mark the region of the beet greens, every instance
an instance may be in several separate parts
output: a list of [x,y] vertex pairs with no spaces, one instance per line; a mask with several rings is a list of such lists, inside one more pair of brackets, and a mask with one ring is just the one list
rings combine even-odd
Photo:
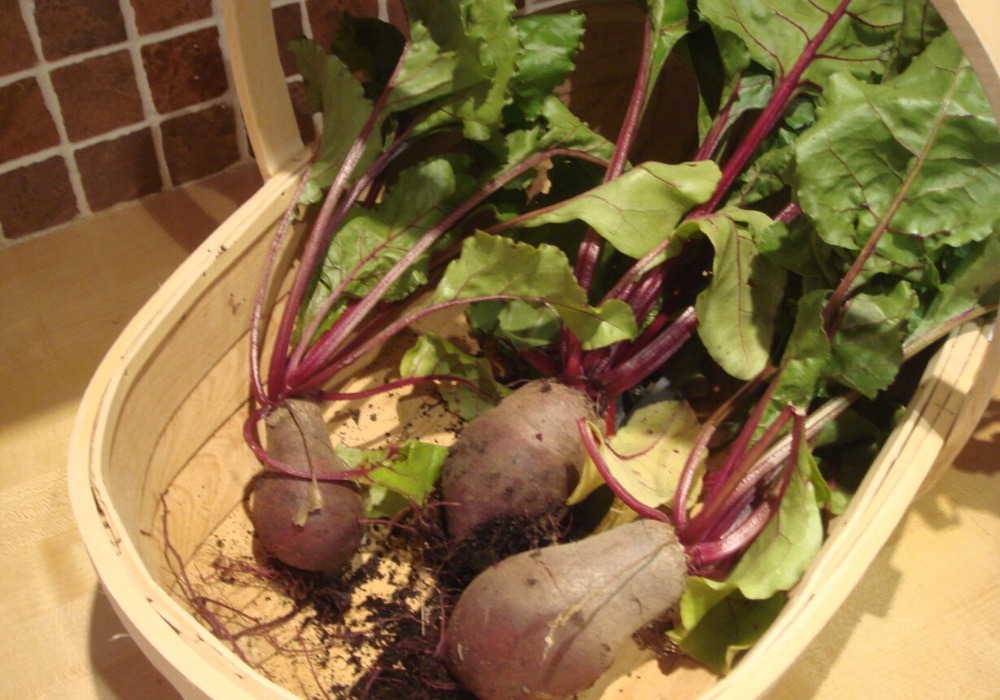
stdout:
[[[592,460],[573,501],[605,483],[640,516],[672,521],[689,557],[691,575],[674,637],[685,650],[720,672],[754,639],[729,637],[735,615],[764,630],[823,542],[825,513],[839,513],[847,496],[823,451],[835,427],[870,444],[889,427],[873,417],[893,412],[889,390],[903,362],[962,322],[994,309],[1000,282],[1000,144],[997,125],[968,63],[930,4],[906,0],[776,0],[766,5],[729,0],[647,0],[643,44],[630,104],[614,143],[591,129],[554,92],[570,72],[585,28],[582,14],[519,17],[505,0],[407,2],[408,34],[374,20],[344,20],[331,55],[305,38],[293,44],[313,106],[324,115],[324,133],[298,201],[313,212],[265,378],[260,356],[270,270],[295,218],[291,210],[274,244],[252,327],[252,379],[257,408],[246,424],[247,441],[270,468],[321,480],[354,479],[396,492],[399,504],[428,497],[443,456],[412,443],[353,458],[354,470],[313,474],[272,459],[256,440],[256,422],[295,396],[338,401],[356,396],[337,388],[358,360],[434,313],[461,306],[473,336],[517,365],[522,375],[552,377],[588,395],[601,408],[601,426],[581,420],[579,432]],[[488,362],[431,333],[422,333],[384,390],[433,381],[453,412],[472,419],[507,391]],[[670,70],[690,70],[697,80],[699,144],[687,163],[642,162],[632,146],[670,57]],[[706,372],[734,389],[713,412],[697,417],[683,390]],[[417,473],[416,452],[428,458],[417,488],[400,484],[399,473]]]

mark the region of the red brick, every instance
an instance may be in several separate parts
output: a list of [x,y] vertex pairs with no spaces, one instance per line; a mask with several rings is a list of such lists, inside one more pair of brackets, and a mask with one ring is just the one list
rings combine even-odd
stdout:
[[35,0],[35,17],[41,39],[45,59],[54,60],[125,41],[127,38],[118,0]]
[[339,19],[342,12],[347,12],[357,17],[378,17],[378,0],[307,0],[306,5],[314,39],[322,46],[329,49],[339,26]]
[[273,18],[279,51],[279,56],[285,75],[290,76],[298,72],[295,56],[287,47],[291,40],[303,33],[303,24],[299,5],[293,4],[273,9]]
[[70,141],[78,141],[144,120],[144,113],[130,54],[123,50],[115,53],[97,57],[54,70],[51,75],[54,87],[59,98],[61,110]]
[[55,123],[46,105],[39,86],[35,78],[26,78],[0,88],[0,162],[8,161],[59,145],[60,139]]
[[162,125],[163,144],[165,157],[174,185],[199,179],[223,170],[240,159],[235,130],[235,115],[229,105],[219,105],[195,112],[182,115],[166,121]]
[[0,0],[0,44],[3,48],[0,52],[0,75],[7,75],[30,68],[37,63],[37,58],[23,19],[17,0]]
[[148,128],[81,149],[75,155],[88,203],[93,211],[99,211],[121,202],[134,200],[161,190],[162,186],[152,135]]
[[73,219],[79,212],[66,165],[62,157],[55,157],[0,175],[0,218],[5,236],[12,239],[43,230]]
[[227,91],[228,87],[217,28],[208,28],[179,36],[175,38],[144,46],[141,51],[155,106],[161,115],[220,96]]
[[131,0],[139,32],[143,35],[176,27],[211,16],[212,12],[211,0]]
[[297,124],[299,128],[300,135],[304,143],[311,143],[316,136],[315,126],[312,118],[312,114],[306,105],[306,100],[304,87],[301,81],[289,82],[289,89]]

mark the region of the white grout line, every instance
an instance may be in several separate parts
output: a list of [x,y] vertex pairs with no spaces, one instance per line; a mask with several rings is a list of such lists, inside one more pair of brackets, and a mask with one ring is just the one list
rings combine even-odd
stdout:
[[297,4],[299,5],[303,31],[306,36],[312,38],[314,35],[306,3],[306,0],[298,0]]
[[[19,7],[35,52],[36,64],[30,68],[0,77],[0,88],[27,78],[34,78],[40,86],[46,106],[55,122],[60,141],[59,145],[0,163],[0,175],[56,157],[62,157],[70,173],[70,180],[79,211],[73,222],[92,214],[75,159],[75,151],[150,128],[164,192],[174,187],[166,162],[161,125],[169,119],[222,104],[232,107],[235,115],[240,163],[250,159],[249,145],[232,78],[230,58],[226,47],[219,0],[212,0],[212,16],[160,31],[143,35],[139,33],[135,12],[129,0],[119,0],[127,40],[50,61],[45,59],[35,15],[35,0],[19,0]],[[95,58],[123,51],[129,51],[143,110],[143,120],[91,137],[73,142],[69,139],[58,98],[50,77],[52,71]],[[157,112],[142,59],[142,47],[168,40],[207,28],[216,28],[219,32],[220,42],[229,88],[223,95],[162,115]],[[296,4],[300,9],[304,34],[314,36],[305,0],[271,0],[272,9]],[[6,238],[0,221],[0,249],[60,228],[56,226],[13,239]],[[384,19],[388,18],[387,0],[378,0],[379,16]]]
[[126,46],[129,51],[141,100],[144,117],[144,124],[149,126],[151,133],[159,172],[163,190],[172,188],[172,181],[166,161],[161,128],[161,120],[154,103],[152,92],[142,59],[140,37],[134,10],[129,0],[118,0],[124,20],[127,39]]
[[[79,216],[86,216],[92,213],[86,198],[81,176],[73,154],[73,148],[68,135],[60,104],[48,70],[39,70],[35,76],[45,103],[54,121],[60,141],[59,146],[52,150],[54,154],[61,155],[67,167],[71,186],[77,205]],[[39,61],[43,61],[42,44],[34,14],[35,6],[34,0],[20,0],[20,7],[25,25]],[[35,157],[33,163],[43,162]]]

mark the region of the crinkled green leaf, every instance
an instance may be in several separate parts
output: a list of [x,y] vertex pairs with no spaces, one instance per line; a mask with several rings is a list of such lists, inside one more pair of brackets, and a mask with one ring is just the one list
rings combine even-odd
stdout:
[[561,326],[560,318],[554,311],[538,304],[517,299],[502,301],[482,301],[471,305],[467,312],[467,318],[470,326],[473,330],[500,338],[511,344],[515,351],[520,352],[529,348],[536,348],[551,345],[559,338]]
[[715,214],[686,222],[681,229],[698,229],[709,238],[715,250],[712,275],[708,287],[698,295],[695,306],[699,321],[698,334],[712,358],[730,375],[739,379],[749,380],[761,372],[769,363],[776,316],[784,294],[785,272],[758,252],[754,237],[756,231],[762,231],[772,223],[770,218],[759,212],[728,207]]
[[515,23],[522,49],[516,60],[515,71],[511,84],[515,103],[523,115],[529,119],[540,116],[545,99],[564,81],[574,68],[573,58],[580,48],[580,44],[584,31],[584,15],[573,13],[529,15],[517,18]]
[[818,290],[805,295],[798,299],[794,325],[781,360],[782,373],[778,378],[772,397],[772,416],[776,414],[789,404],[805,409],[819,393],[824,375],[832,357],[830,344],[823,325],[822,311],[830,294],[825,290]]
[[885,231],[868,266],[871,272],[888,271],[905,276],[910,270],[918,280],[936,272],[926,262],[935,258],[942,246],[959,246],[985,238],[1000,227],[1000,201],[995,194],[1000,186],[1000,139],[994,117],[973,72],[950,34],[934,42],[904,73],[881,85],[868,85],[846,75],[836,75],[824,93],[824,103],[815,126],[803,134],[797,144],[797,181],[800,205],[814,223],[820,236],[830,244],[857,252],[873,236]]
[[858,294],[850,300],[831,341],[832,353],[831,361],[824,371],[829,376],[871,398],[891,384],[903,360],[903,342],[907,334],[907,320],[917,306],[918,300],[911,286],[901,280],[891,291],[880,294]]
[[411,49],[405,53],[395,86],[387,104],[390,110],[397,111],[446,97],[438,109],[425,117],[417,127],[416,132],[428,131],[457,123],[461,123],[465,137],[479,141],[488,140],[502,123],[502,111],[507,102],[507,87],[514,73],[516,59],[520,50],[519,35],[512,18],[514,3],[503,0],[485,3],[474,0],[438,0],[432,3],[412,1],[407,3],[407,14],[410,20]]
[[[302,77],[309,110],[322,112],[324,127],[316,159],[310,170],[310,176],[300,200],[306,203],[318,202],[322,197],[322,191],[330,185],[340,169],[345,157],[356,141],[372,111],[372,104],[365,98],[363,87],[338,57],[329,55],[314,40],[299,36],[290,43],[289,48],[294,54]],[[363,168],[373,157],[373,146],[377,143],[378,133],[377,128],[372,134],[358,168]]]
[[412,6],[438,10],[437,18],[411,15],[409,30],[410,39],[397,72],[392,91],[386,101],[386,108],[390,111],[403,111],[445,96],[456,89],[455,75],[459,62],[456,52],[442,47],[435,39],[435,33],[445,35],[440,38],[446,42],[451,31],[442,30],[438,26],[459,23],[455,6],[452,2],[435,3],[408,3]]
[[[382,202],[371,210],[355,209],[332,239],[305,310],[305,319],[312,319],[332,293],[342,287],[344,293],[356,297],[364,295],[382,278],[387,270],[409,251],[417,240],[449,211],[456,190],[469,188],[469,184],[462,175],[457,177],[451,159],[442,157],[425,161],[402,172],[394,185],[386,192]],[[401,299],[427,281],[427,255],[414,263],[386,295],[386,300]]]
[[509,391],[494,378],[490,362],[487,358],[470,356],[451,343],[433,333],[427,333],[420,336],[412,348],[406,352],[401,362],[400,373],[402,377],[447,376],[466,380],[474,385],[478,390],[461,383],[439,382],[437,389],[446,402],[449,409],[466,420],[471,420],[492,406]]
[[[698,12],[711,24],[739,36],[746,44],[754,61],[768,68],[780,79],[789,73],[810,42],[816,37],[831,14],[844,0],[776,0],[766,3],[737,0],[698,0]],[[903,20],[901,4],[874,0],[851,0],[848,14],[840,20],[819,47],[817,57],[806,69],[803,79],[821,87],[831,73],[849,70],[858,76],[881,75],[887,70],[887,60],[895,51],[895,39]]]
[[[608,440],[604,440],[596,426],[591,426],[601,447],[601,454],[611,473],[626,491],[642,503],[653,508],[672,502],[680,474],[701,427],[692,408],[683,400],[667,400],[650,404],[634,411],[627,422]],[[604,483],[603,477],[589,456],[583,468],[580,481],[568,500],[571,505],[579,502]]]
[[760,252],[789,272],[804,278],[807,291],[819,287],[829,289],[835,286],[840,278],[838,265],[844,265],[835,255],[841,251],[832,249],[818,237],[808,217],[800,216],[790,223],[776,222],[759,233],[756,238]]
[[505,304],[497,315],[498,331],[503,331],[508,320],[524,326],[524,312],[533,309],[532,318],[556,315],[587,349],[601,347],[617,341],[631,339],[638,331],[630,307],[613,299],[600,307],[589,306],[584,291],[578,286],[567,256],[556,247],[546,244],[536,247],[523,243],[517,243],[507,238],[478,232],[465,240],[460,257],[449,264],[431,300],[431,304],[457,300],[494,297],[502,301],[509,299],[523,303],[510,305]]
[[694,207],[707,201],[713,192],[720,177],[718,166],[712,160],[674,165],[648,162],[627,171],[613,181],[601,185],[524,222],[525,226],[537,226],[552,223],[561,223],[578,219],[585,221],[616,249],[633,258],[641,258],[677,231],[677,225],[685,214]]
[[668,634],[685,653],[701,662],[717,674],[724,674],[729,671],[738,653],[752,646],[775,620],[783,607],[786,599],[784,594],[779,593],[766,600],[748,600],[728,581],[715,581],[699,577],[689,577],[680,605],[681,624]]
[[947,272],[935,295],[907,335],[907,340],[912,340],[941,326],[978,306],[996,304],[1000,301],[1000,229],[996,234],[981,242],[972,242],[955,251],[957,259]]
[[905,61],[920,53],[935,39],[947,30],[947,26],[933,4],[927,0],[903,0],[903,22],[898,43],[900,58]]
[[788,187],[791,179],[791,166],[794,160],[794,145],[799,133],[815,121],[815,109],[811,100],[802,99],[794,102],[781,124],[777,126],[773,134],[760,145],[760,154],[750,162],[738,180],[737,189],[730,201],[741,206],[747,206],[761,201]]
[[412,440],[405,443],[392,453],[386,449],[363,449],[353,448],[340,444],[336,446],[337,455],[351,468],[380,465],[370,471],[361,483],[368,486],[363,493],[368,518],[389,518],[410,505],[424,505],[433,491],[448,453],[448,448],[439,445]]

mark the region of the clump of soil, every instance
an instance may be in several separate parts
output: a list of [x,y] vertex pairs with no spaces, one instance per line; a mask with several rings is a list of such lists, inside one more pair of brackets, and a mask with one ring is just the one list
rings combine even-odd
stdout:
[[306,698],[334,698],[472,700],[474,696],[459,686],[442,664],[443,629],[458,594],[476,574],[514,552],[544,546],[564,535],[553,522],[504,521],[485,526],[460,544],[448,540],[436,508],[427,508],[406,514],[393,524],[369,524],[367,540],[347,570],[335,577],[293,569],[263,555],[253,544],[252,530],[240,508],[177,574],[177,595],[249,664],[268,678]]

